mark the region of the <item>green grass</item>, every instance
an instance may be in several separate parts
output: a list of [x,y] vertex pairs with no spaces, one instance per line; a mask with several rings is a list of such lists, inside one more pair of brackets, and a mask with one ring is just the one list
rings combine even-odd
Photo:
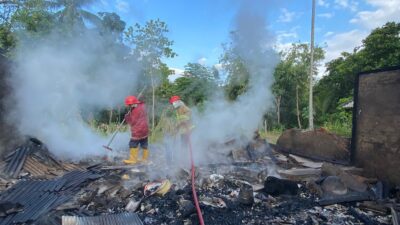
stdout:
[[323,127],[328,130],[328,131],[344,137],[351,137],[352,133],[352,124],[348,123],[330,122],[326,122],[324,126]]
[[264,130],[261,130],[259,131],[261,138],[266,139],[269,143],[276,144],[276,143],[278,139],[282,133],[282,131],[280,130],[274,130],[265,132]]
[[[105,136],[109,135],[113,133],[117,130],[119,124],[115,123],[108,124],[104,123],[99,123],[94,122],[90,123],[90,125],[93,130],[102,135]],[[128,130],[128,126],[127,125],[123,125],[120,129],[119,131],[121,132],[125,132]]]

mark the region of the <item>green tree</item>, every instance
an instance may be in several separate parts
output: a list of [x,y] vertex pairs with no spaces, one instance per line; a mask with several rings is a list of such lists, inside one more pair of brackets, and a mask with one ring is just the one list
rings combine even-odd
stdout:
[[223,50],[224,52],[221,57],[219,61],[222,65],[227,74],[227,79],[225,87],[225,93],[229,100],[236,100],[237,97],[245,92],[248,88],[249,79],[250,75],[248,70],[245,64],[239,55],[235,51],[231,45],[223,44]]
[[10,49],[14,48],[14,47],[16,43],[16,39],[12,32],[11,31],[10,26],[6,25],[7,24],[4,24],[0,25],[0,46],[1,54],[5,54],[9,52]]
[[122,36],[125,29],[126,23],[122,20],[121,19],[119,15],[115,13],[103,12],[98,13],[98,14],[101,20],[100,33],[103,35],[110,36],[112,40],[115,40],[122,41]]
[[98,26],[101,22],[99,18],[94,14],[88,11],[83,9],[83,7],[91,4],[95,2],[95,0],[46,0],[45,5],[53,9],[58,10],[55,15],[60,23],[66,31],[72,32],[76,30],[80,31],[85,28],[85,20]]
[[55,26],[55,17],[53,13],[49,11],[45,5],[45,1],[35,0],[35,1],[31,0],[25,2],[13,15],[11,20],[13,27],[16,31],[20,31],[27,32],[31,35],[38,37],[50,33]]
[[179,78],[176,80],[177,92],[179,95],[183,96],[186,101],[190,104],[195,105],[204,103],[213,93],[217,88],[215,72],[212,68],[208,68],[198,63],[188,63],[185,67],[185,73],[186,77]]
[[157,89],[157,96],[167,99],[173,95],[178,95],[189,105],[195,105],[200,106],[204,104],[208,99],[218,88],[218,86],[215,77],[215,72],[213,68],[209,68],[197,63],[188,63],[185,67],[184,76],[176,79],[174,82],[170,82],[166,77],[171,74],[172,71],[163,74],[167,75],[161,84]]
[[[275,81],[272,87],[272,90],[275,96],[275,101],[278,124],[281,122],[281,113],[283,113],[283,117],[286,125],[293,126],[296,120],[297,127],[302,128],[302,121],[308,117],[302,111],[307,110],[308,76],[310,64],[310,52],[309,45],[301,43],[296,44],[292,44],[291,48],[286,51],[280,52],[281,60],[275,69],[274,74]],[[314,69],[316,72],[318,64],[324,57],[324,52],[322,48],[318,47],[314,49]]]
[[187,63],[189,64],[185,65],[185,69],[184,74],[187,76],[192,76],[200,78],[207,80],[214,80],[214,75],[212,70],[198,63]]
[[23,0],[10,0],[8,1],[0,1],[0,24],[5,25],[10,25],[12,15],[23,5],[25,1]]
[[359,52],[360,57],[363,58],[363,62],[365,66],[362,70],[371,70],[386,67],[392,66],[396,66],[400,65],[400,23],[388,22],[383,26],[379,28],[373,30],[370,35],[363,40],[362,48]]
[[340,99],[348,98],[353,96],[353,91],[357,74],[363,71],[379,69],[381,68],[400,65],[400,23],[389,22],[381,27],[375,29],[362,41],[362,45],[354,48],[352,53],[343,52],[341,56],[327,63],[327,75],[318,81],[315,90],[317,104],[316,107],[318,113],[317,122],[323,124],[331,115],[337,112]]
[[166,23],[158,19],[147,21],[144,27],[136,23],[134,27],[129,27],[125,33],[126,41],[134,46],[133,53],[135,58],[139,59],[143,66],[144,74],[150,78],[152,89],[152,130],[155,126],[155,102],[156,80],[156,76],[160,77],[160,69],[162,66],[162,57],[172,58],[177,55],[172,49],[173,41],[169,40],[169,39],[166,35],[169,31]]

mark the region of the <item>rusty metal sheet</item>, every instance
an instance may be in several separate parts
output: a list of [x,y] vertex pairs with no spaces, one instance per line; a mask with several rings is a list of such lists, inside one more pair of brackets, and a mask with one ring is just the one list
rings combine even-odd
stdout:
[[83,170],[83,168],[78,165],[71,163],[63,163],[61,164],[64,170],[68,171],[79,170]]
[[44,164],[38,161],[32,157],[28,157],[23,168],[26,172],[28,172],[33,176],[35,177],[40,176],[45,176],[48,172],[48,167]]

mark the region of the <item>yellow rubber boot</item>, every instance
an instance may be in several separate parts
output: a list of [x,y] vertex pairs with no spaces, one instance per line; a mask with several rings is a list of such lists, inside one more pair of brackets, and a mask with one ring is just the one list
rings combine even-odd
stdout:
[[133,164],[137,163],[138,154],[139,150],[138,148],[130,148],[130,155],[129,159],[125,160],[122,161],[126,164]]
[[148,163],[149,151],[148,149],[143,149],[142,161],[141,159],[141,161],[146,163],[147,161]]

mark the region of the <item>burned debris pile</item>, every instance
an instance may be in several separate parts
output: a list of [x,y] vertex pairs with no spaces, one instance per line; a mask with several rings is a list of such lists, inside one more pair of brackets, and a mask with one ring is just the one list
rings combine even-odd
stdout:
[[[48,180],[22,180],[20,181],[9,189],[1,194],[0,203],[6,208],[1,213],[4,217],[0,220],[0,224],[22,223],[26,223],[35,221],[47,213],[52,209],[62,204],[72,198],[79,189],[82,184],[89,180],[93,180],[102,176],[92,171],[72,171],[59,178]],[[6,207],[11,205],[14,207]]]
[[[398,224],[400,201],[399,191],[376,179],[363,176],[363,170],[359,168],[311,160],[287,153],[282,153],[261,140],[256,140],[246,146],[232,149],[227,156],[231,158],[229,162],[198,165],[195,179],[201,210],[206,224]],[[163,164],[142,164],[131,166],[123,166],[113,162],[73,164],[59,161],[52,156],[40,141],[33,139],[5,156],[2,162],[0,205],[0,224],[41,224],[46,225],[61,224],[65,225],[96,224],[198,224],[198,219],[192,198],[190,173],[187,169],[177,166],[168,168],[168,173],[157,173],[157,170],[166,170]]]

